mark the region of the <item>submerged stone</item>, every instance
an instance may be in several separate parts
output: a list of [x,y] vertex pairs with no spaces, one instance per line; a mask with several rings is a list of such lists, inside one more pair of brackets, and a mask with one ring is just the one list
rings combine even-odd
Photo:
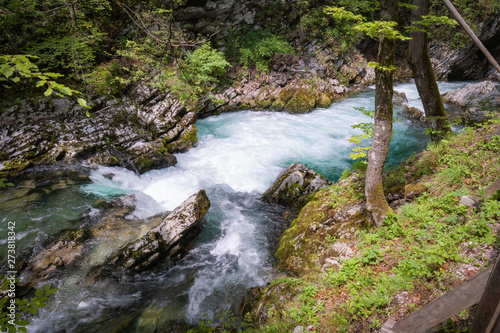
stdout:
[[[133,213],[140,196],[147,196],[144,194],[133,194],[104,204],[101,200],[101,217],[98,222],[88,226],[84,219],[83,225],[76,230],[63,231],[43,250],[21,264],[23,267],[19,269],[21,278],[21,284],[28,289],[34,288],[51,277],[58,270],[77,265],[84,256],[92,257],[87,261],[90,266],[102,263],[109,254],[127,243],[141,237],[148,231],[161,222],[161,215],[145,219],[134,218]],[[89,245],[93,242],[98,242],[98,246],[93,247]]]

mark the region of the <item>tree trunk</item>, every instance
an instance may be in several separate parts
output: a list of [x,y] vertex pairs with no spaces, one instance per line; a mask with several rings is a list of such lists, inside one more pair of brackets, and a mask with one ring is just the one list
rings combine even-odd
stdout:
[[443,0],[444,3],[449,10],[457,21],[467,33],[471,38],[476,45],[482,52],[488,60],[497,70],[500,74],[500,66],[498,63],[474,33],[449,0]]
[[[393,69],[387,70],[394,66],[395,54],[395,40],[382,37],[381,36],[377,61],[378,65],[375,70],[376,78],[374,129],[373,138],[371,148],[368,153],[368,167],[366,172],[365,193],[367,200],[367,208],[371,215],[372,220],[378,225],[382,224],[383,219],[391,209],[386,201],[382,184],[382,177],[383,167],[387,156],[391,135],[393,119],[393,106],[392,102],[393,94]],[[398,0],[381,0],[381,21],[397,21]]]
[[[407,55],[407,60],[411,67],[414,79],[423,105],[426,118],[430,121],[431,131],[430,137],[432,141],[440,141],[447,133],[451,132],[451,128],[447,116],[434,74],[428,51],[428,44],[427,33],[422,31],[413,31],[410,36],[412,38],[409,43],[409,49]],[[414,0],[412,4],[419,7],[412,11],[412,22],[419,21],[423,15],[428,15],[429,9],[429,0]]]

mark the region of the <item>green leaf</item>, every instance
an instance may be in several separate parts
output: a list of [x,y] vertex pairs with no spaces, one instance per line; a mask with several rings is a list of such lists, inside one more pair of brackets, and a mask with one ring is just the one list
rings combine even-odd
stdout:
[[43,291],[39,289],[37,291],[36,289],[35,295],[40,297],[41,296],[43,295]]
[[12,81],[16,83],[20,81],[20,78],[19,77],[15,77],[11,79]]
[[36,315],[38,312],[38,308],[36,307],[30,307],[29,310],[30,313],[34,315]]
[[85,100],[81,98],[78,98],[77,100],[78,104],[86,108],[90,108],[87,104]]
[[45,295],[49,296],[58,291],[58,288],[56,287],[52,289],[51,289],[45,293],[47,294]]
[[25,320],[18,320],[20,321],[15,321],[16,324],[22,326],[30,325],[29,324],[29,322]]
[[51,95],[53,91],[52,88],[49,87],[44,93],[45,96],[47,96]]
[[24,327],[18,327],[18,332],[21,333],[26,333],[27,331],[28,330]]
[[3,75],[7,78],[8,78],[12,75],[14,71],[14,67],[10,67],[6,68],[3,72]]
[[72,94],[72,90],[70,88],[63,85],[57,84],[57,87],[56,88],[62,93],[69,96]]
[[7,69],[11,67],[13,67],[7,64],[2,64],[0,67],[0,73],[3,74],[4,74]]

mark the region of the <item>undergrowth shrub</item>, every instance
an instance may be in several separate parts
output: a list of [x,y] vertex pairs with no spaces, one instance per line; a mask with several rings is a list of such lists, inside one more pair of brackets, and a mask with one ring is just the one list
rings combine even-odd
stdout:
[[234,31],[229,37],[227,41],[228,47],[227,52],[228,56],[238,64],[247,67],[255,66],[259,71],[268,71],[269,63],[276,54],[293,54],[294,52],[292,47],[281,37],[264,30],[261,29],[257,30],[251,30],[239,37],[239,31]]

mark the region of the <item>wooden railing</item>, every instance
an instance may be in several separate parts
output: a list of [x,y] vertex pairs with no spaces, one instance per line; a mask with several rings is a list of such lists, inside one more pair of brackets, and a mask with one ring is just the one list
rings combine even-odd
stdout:
[[431,328],[443,322],[447,319],[460,312],[479,302],[479,304],[472,324],[468,333],[500,333],[500,266],[497,260],[494,266],[490,266],[467,281],[426,305],[405,318],[401,321],[397,322],[391,319],[387,320],[381,329],[381,333],[424,333]]

